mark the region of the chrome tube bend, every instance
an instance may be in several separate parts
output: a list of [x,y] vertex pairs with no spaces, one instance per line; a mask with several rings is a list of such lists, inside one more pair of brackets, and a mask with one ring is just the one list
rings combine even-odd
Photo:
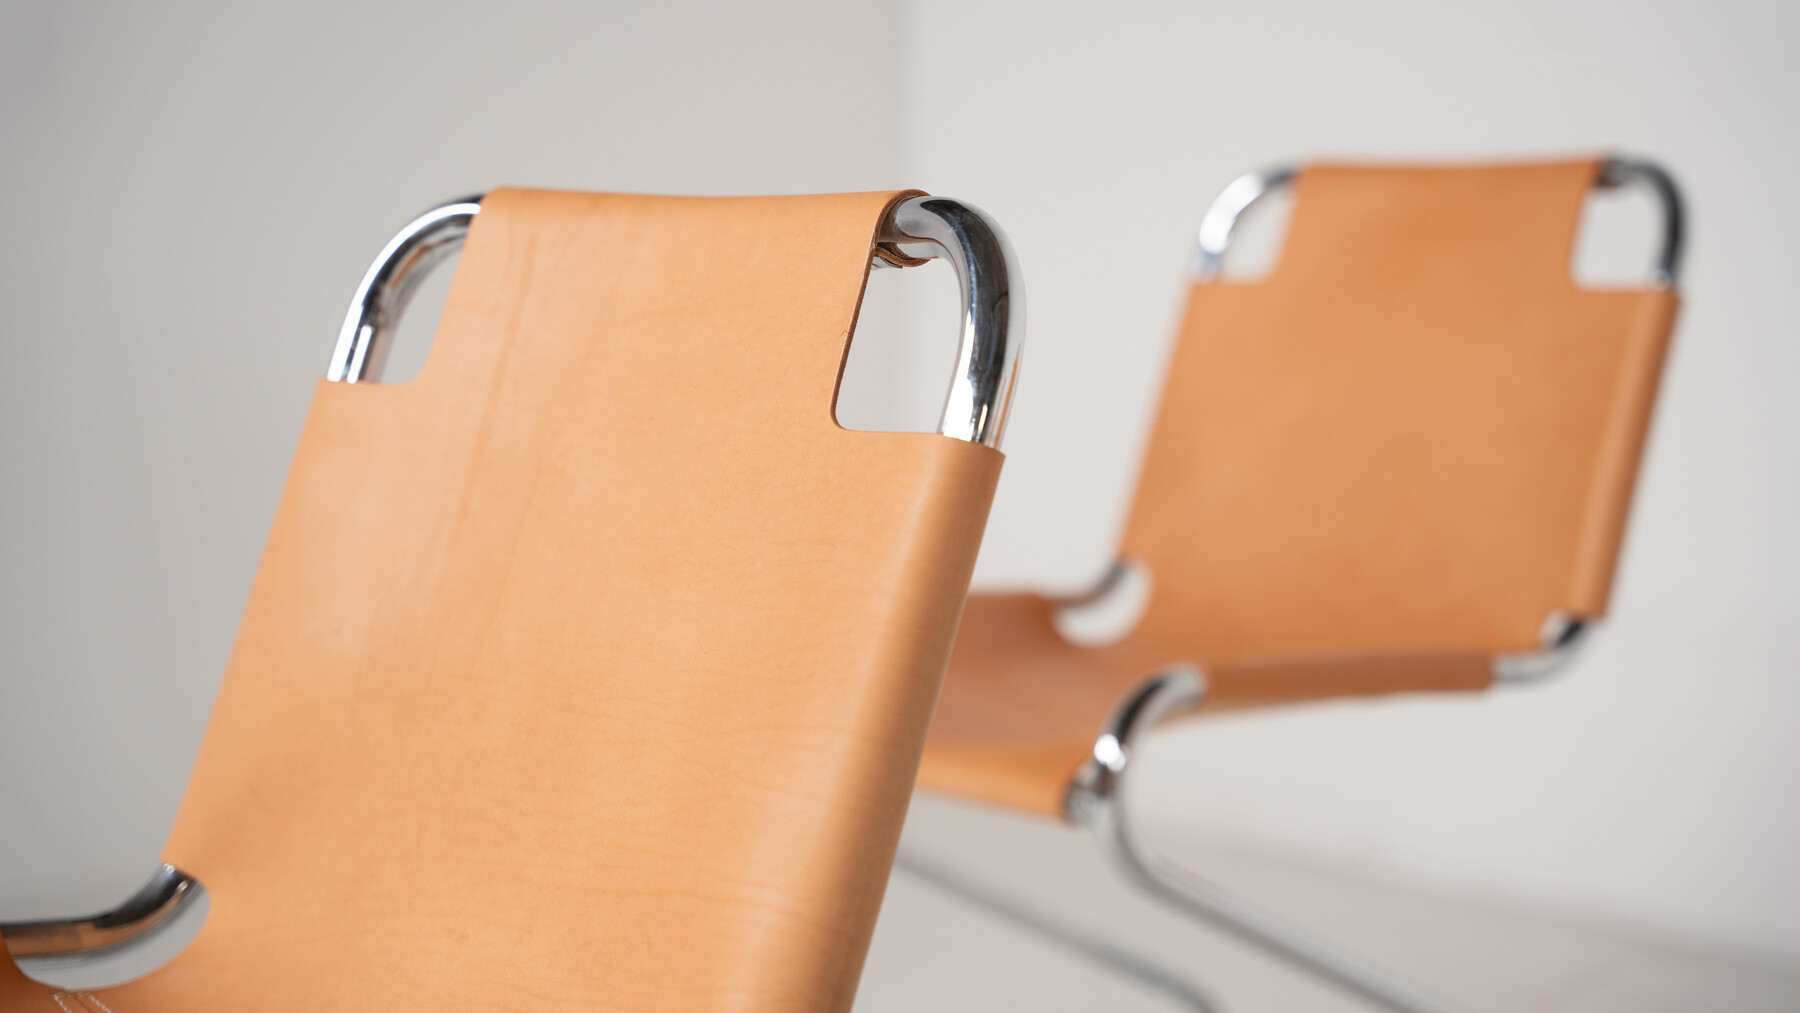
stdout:
[[[939,425],[941,434],[998,449],[1004,434],[1025,328],[1024,285],[1015,253],[997,222],[975,206],[949,197],[921,196],[897,202],[883,222],[879,239],[911,262],[942,257],[957,273],[962,297],[962,319],[957,360]],[[326,380],[346,383],[379,382],[394,332],[410,298],[430,271],[460,249],[481,209],[482,194],[442,204],[408,223],[386,244],[366,272],[353,297],[327,367]],[[878,255],[879,266],[904,266]]]
[[1095,743],[1093,753],[1072,785],[1064,807],[1069,821],[1089,828],[1109,861],[1133,884],[1162,903],[1307,972],[1349,994],[1392,1013],[1456,1013],[1458,1008],[1349,954],[1343,953],[1272,913],[1145,849],[1129,820],[1122,790],[1124,777],[1143,735],[1163,717],[1200,706],[1206,689],[1204,674],[1191,667],[1176,667],[1152,677],[1125,699]]

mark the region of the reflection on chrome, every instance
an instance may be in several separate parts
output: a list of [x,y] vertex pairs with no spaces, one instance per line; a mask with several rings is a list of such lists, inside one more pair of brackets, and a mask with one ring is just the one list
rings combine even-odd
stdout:
[[63,988],[105,988],[139,977],[172,959],[199,933],[209,908],[206,892],[199,881],[165,862],[142,889],[121,905],[106,912],[84,918],[0,924],[0,936],[19,970],[37,980]]
[[1123,701],[1096,740],[1093,756],[1077,775],[1065,801],[1065,818],[1090,829],[1108,859],[1128,880],[1149,895],[1171,907],[1300,968],[1346,992],[1391,1013],[1451,1013],[1457,1008],[1350,954],[1338,950],[1272,913],[1146,849],[1130,819],[1123,784],[1143,736],[1163,718],[1200,707],[1206,692],[1206,680],[1200,670],[1179,665],[1148,679]]
[[355,292],[328,366],[326,380],[337,382],[379,381],[399,318],[408,302],[431,269],[459,249],[480,206],[480,195],[438,206],[408,224],[388,242],[367,271]]
[[1021,274],[1012,247],[995,221],[979,209],[954,199],[916,196],[895,206],[880,237],[909,258],[943,257],[956,271],[963,297],[963,314],[957,361],[939,430],[944,435],[997,448],[1002,438],[1025,328],[1024,294]]
[[1246,210],[1270,191],[1290,183],[1296,177],[1296,170],[1288,165],[1245,173],[1225,187],[1204,214],[1198,232],[1198,242],[1192,270],[1197,280],[1210,280],[1217,275],[1239,219]]

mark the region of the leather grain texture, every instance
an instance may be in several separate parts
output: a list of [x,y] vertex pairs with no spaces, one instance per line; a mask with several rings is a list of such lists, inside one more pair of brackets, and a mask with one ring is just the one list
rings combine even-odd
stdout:
[[1299,177],[1286,245],[1272,274],[1262,282],[1193,284],[1121,551],[1151,571],[1154,592],[1140,625],[1122,642],[1100,650],[1070,646],[1053,631],[1050,602],[976,597],[969,603],[920,775],[924,787],[1053,815],[1103,721],[1128,688],[1170,662],[1199,662],[1210,678],[1207,710],[1376,693],[1485,687],[1494,653],[1534,649],[1549,612],[1596,618],[1604,612],[1677,300],[1669,290],[1584,290],[1570,276],[1575,236],[1598,161],[1469,168],[1309,166]]
[[[430,358],[415,381],[395,386],[320,383],[192,780],[165,856],[206,883],[212,914],[195,944],[162,971],[100,995],[116,1013],[432,1010],[849,1010],[1001,463],[998,452],[937,435],[845,431],[833,421],[833,400],[879,223],[897,194],[697,200],[505,190],[490,194],[472,228]],[[6,1007],[50,1010],[47,991],[18,981],[0,985]]]

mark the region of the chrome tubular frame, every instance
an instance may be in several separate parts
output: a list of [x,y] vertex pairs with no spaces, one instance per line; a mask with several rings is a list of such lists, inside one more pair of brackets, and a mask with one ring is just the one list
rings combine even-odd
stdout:
[[[964,299],[957,372],[952,380],[939,431],[944,435],[997,448],[1002,439],[1024,332],[1024,289],[1016,258],[1000,226],[979,209],[957,200],[920,196],[897,203],[883,223],[879,242],[901,252],[878,250],[880,266],[909,266],[937,256],[950,261],[957,274]],[[384,246],[357,286],[328,364],[326,380],[346,383],[379,382],[399,319],[427,274],[460,249],[481,207],[482,194],[442,204],[411,221]],[[0,936],[20,967],[29,974],[78,965],[89,969],[179,925],[198,931],[189,919],[205,915],[205,891],[198,880],[164,863],[148,886],[116,909],[88,918],[0,924]]]
[[[878,249],[875,266],[908,266],[939,256],[954,266],[961,288],[963,309],[958,358],[938,431],[953,438],[997,448],[1003,436],[1025,327],[1024,290],[1016,257],[1000,226],[975,206],[949,198],[923,196],[898,202],[882,224],[880,242],[899,253]],[[386,245],[365,274],[353,298],[326,372],[326,380],[350,383],[379,381],[394,331],[409,299],[430,270],[459,249],[480,209],[480,194],[436,207],[408,224]]]
[[881,236],[906,256],[919,259],[943,257],[954,267],[961,287],[963,311],[957,364],[938,431],[944,435],[997,448],[1002,440],[1024,333],[1025,310],[1022,277],[1012,248],[997,224],[980,209],[953,199],[926,196],[907,199],[892,209]]
[[[1133,883],[1160,900],[1378,1006],[1399,1013],[1442,1013],[1453,1008],[1372,966],[1337,951],[1277,917],[1146,851],[1131,826],[1120,788],[1135,742],[1164,715],[1200,707],[1205,691],[1204,677],[1195,669],[1178,668],[1153,676],[1125,700],[1095,742],[1092,755],[1076,778],[1065,801],[1065,819],[1092,830],[1109,860]],[[1202,218],[1193,265],[1196,282],[1215,281],[1241,215],[1263,196],[1298,179],[1300,169],[1284,166],[1247,173],[1226,186]],[[1594,184],[1605,188],[1634,184],[1648,186],[1662,210],[1662,234],[1651,283],[1670,288],[1679,281],[1685,230],[1684,209],[1679,189],[1665,170],[1646,160],[1612,158],[1603,163]],[[1588,640],[1594,620],[1553,611],[1542,625],[1539,650],[1495,655],[1491,662],[1495,681],[1508,684],[1536,681],[1564,668]],[[1122,560],[1084,601],[1103,596],[1117,584]]]
[[20,970],[33,977],[73,971],[85,976],[156,936],[188,929],[196,933],[205,912],[205,890],[198,880],[165,863],[144,887],[117,908],[85,918],[0,924],[0,937]]
[[[1192,272],[1196,280],[1205,281],[1216,279],[1240,217],[1259,200],[1276,189],[1293,184],[1303,171],[1293,166],[1285,165],[1244,173],[1225,187],[1203,215],[1198,231]],[[1682,194],[1670,174],[1657,164],[1645,159],[1612,156],[1603,162],[1593,185],[1608,189],[1634,184],[1648,186],[1662,209],[1662,235],[1652,275],[1653,284],[1671,288],[1679,282],[1681,265],[1685,250],[1686,216]]]
[[1540,648],[1535,651],[1496,654],[1491,661],[1492,675],[1497,684],[1521,684],[1543,680],[1565,669],[1587,644],[1595,627],[1594,621],[1574,617],[1560,611],[1553,611],[1546,617],[1540,633]]
[[1072,784],[1064,805],[1067,821],[1090,829],[1109,861],[1134,884],[1158,900],[1250,944],[1380,1008],[1399,1013],[1450,1013],[1456,1008],[1363,961],[1339,951],[1271,913],[1148,851],[1131,826],[1124,796],[1124,779],[1143,735],[1164,718],[1200,707],[1207,687],[1203,674],[1192,667],[1175,667],[1150,678],[1125,699],[1096,740],[1093,751]]
[[395,328],[413,294],[431,270],[461,248],[473,220],[480,210],[481,194],[437,206],[406,225],[383,248],[365,274],[353,297],[326,372],[326,380],[345,383],[378,382],[385,366]]
[[[1637,184],[1647,187],[1660,205],[1662,229],[1651,282],[1666,289],[1678,284],[1685,247],[1686,218],[1682,194],[1671,176],[1661,166],[1644,159],[1611,156],[1602,163],[1594,185],[1605,189]],[[1201,218],[1193,264],[1194,280],[1203,282],[1217,279],[1238,222],[1246,211],[1268,193],[1295,182],[1303,171],[1293,166],[1278,166],[1246,173],[1226,186]],[[1590,638],[1596,620],[1555,611],[1546,617],[1538,650],[1495,655],[1492,664],[1494,680],[1503,684],[1539,681],[1565,668]]]
[[1278,166],[1267,169],[1251,171],[1240,176],[1222,190],[1203,216],[1199,228],[1192,272],[1196,280],[1210,280],[1218,276],[1239,219],[1252,205],[1272,191],[1290,184],[1297,178],[1298,170],[1291,166]]
[[1053,601],[1057,608],[1079,608],[1100,602],[1117,591],[1131,573],[1134,564],[1121,557],[1115,559],[1098,580],[1087,588],[1071,594],[1057,596]]
[[1671,288],[1678,284],[1685,247],[1686,219],[1684,203],[1680,190],[1670,174],[1659,165],[1647,160],[1614,156],[1603,164],[1596,185],[1606,189],[1635,183],[1649,187],[1661,207],[1663,223],[1661,243],[1654,269],[1653,280],[1662,287]]

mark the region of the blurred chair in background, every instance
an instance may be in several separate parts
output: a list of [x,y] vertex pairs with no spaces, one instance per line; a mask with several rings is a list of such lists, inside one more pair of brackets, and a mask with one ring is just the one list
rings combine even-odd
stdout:
[[[0,1009],[170,1013],[400,1009],[849,1010],[1002,460],[996,450],[1024,325],[1018,269],[997,227],[966,204],[908,193],[744,199],[684,199],[504,190],[437,208],[396,236],[364,280],[311,409],[197,765],[156,879],[132,902],[96,918],[0,926],[16,964],[0,960]],[[870,263],[907,264],[946,256],[964,281],[964,346],[939,434],[849,431],[833,421],[834,394]],[[395,318],[424,270],[461,244],[468,240],[428,363],[409,384],[376,384]],[[143,978],[150,950],[180,955]]]
[[[1148,852],[1134,833],[1120,792],[1136,744],[1157,721],[1197,713],[1377,694],[1477,690],[1536,679],[1560,665],[1604,612],[1677,303],[1683,212],[1670,177],[1645,161],[1599,160],[1454,168],[1321,165],[1248,174],[1225,189],[1201,222],[1196,273],[1117,565],[1090,599],[1071,601],[1028,595],[974,595],[968,603],[921,769],[922,788],[1090,827],[1117,868],[1147,893],[1387,1009],[1417,1012],[1449,1008]],[[1571,278],[1572,251],[1590,189],[1646,184],[1662,204],[1665,236],[1648,289],[1583,289]],[[900,863],[1203,1009],[1209,1000],[1181,978],[923,856],[904,853]],[[1290,229],[1275,269],[1259,283],[1225,281],[1218,272],[1240,214],[1272,187],[1294,187]],[[1076,645],[1059,631],[1059,617],[1130,589],[1148,597],[1133,627],[1102,644]]]

